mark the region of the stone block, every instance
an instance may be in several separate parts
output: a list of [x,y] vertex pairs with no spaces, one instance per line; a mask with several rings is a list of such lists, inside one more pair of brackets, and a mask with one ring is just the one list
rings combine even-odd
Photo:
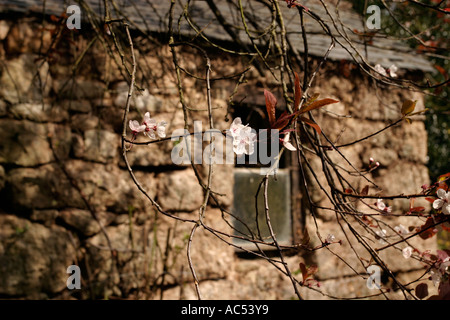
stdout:
[[[134,145],[131,150],[127,152],[127,157],[129,164],[133,167],[148,167],[171,166],[175,166],[171,158],[171,154],[173,143],[172,141],[166,141],[158,143],[154,143],[147,145]],[[125,166],[125,164],[121,158],[121,166]],[[139,141],[147,141],[143,139],[139,139]]]
[[[343,244],[334,243],[329,246],[329,250],[325,249],[320,249],[315,251],[313,256],[310,257],[311,261],[319,266],[317,275],[321,280],[332,279],[346,276],[355,276],[355,272],[362,273],[367,273],[364,267],[372,258],[370,254],[355,238],[349,228],[341,218],[342,229],[336,221],[324,222],[320,220],[317,221],[318,227],[323,240],[329,234],[333,234],[337,241],[341,240]],[[402,254],[402,249],[409,245],[417,249],[421,252],[428,250],[435,251],[437,247],[436,244],[436,238],[431,238],[425,241],[417,237],[409,240],[407,243],[402,242],[395,246],[379,251],[378,255],[393,272],[404,272],[410,270],[422,269],[425,265],[414,258],[405,259]],[[352,227],[355,231],[364,236],[363,238],[372,249],[376,249],[384,247],[387,243],[393,243],[401,239],[400,235],[386,225],[387,223],[393,228],[401,224],[406,227],[424,225],[415,217],[377,217],[382,228],[386,230],[386,241],[382,242],[375,234],[380,228],[369,227],[364,229],[351,217],[347,215],[347,219],[352,222]],[[313,230],[317,230],[312,218],[308,218],[308,229],[312,240],[310,246],[314,247],[321,244]],[[377,223],[372,218],[374,226]],[[360,258],[362,262],[357,262]]]
[[23,296],[34,299],[42,299],[60,292],[65,289],[68,276],[66,272],[67,268],[74,263],[76,256],[74,244],[78,245],[72,241],[68,231],[61,227],[55,226],[48,228],[38,223],[34,223],[22,218],[7,214],[0,214],[0,223],[2,230],[2,236],[0,240],[0,289],[0,295]]
[[84,132],[84,154],[83,159],[89,160],[97,162],[106,163],[115,160],[118,154],[120,139],[118,135],[110,131],[102,130],[91,129]]
[[62,122],[68,120],[69,118],[68,112],[62,107],[58,106],[54,106],[47,104],[38,104],[24,103],[22,104],[17,104],[13,105],[9,108],[9,112],[17,119],[25,119],[36,122]]
[[8,206],[14,206],[21,209],[30,211],[34,209],[54,209],[67,206],[83,208],[84,204],[80,196],[72,187],[69,182],[60,169],[56,164],[48,164],[35,168],[16,168],[7,172],[6,178],[6,182],[4,191]]
[[59,216],[59,211],[54,209],[44,209],[40,210],[38,209],[34,209],[31,214],[30,216],[30,220],[43,223],[45,226],[49,227],[53,224],[55,223],[55,219]]
[[[90,163],[80,160],[73,160],[66,163],[66,167],[69,174],[73,177],[85,196],[96,211],[97,212],[111,212],[119,214],[128,213],[131,207],[142,210],[150,205],[147,199],[140,192],[134,184],[128,172],[119,168],[115,165],[106,165],[98,163]],[[138,172],[134,172],[137,178],[152,198],[156,194],[155,187],[154,176],[152,173]],[[84,204],[83,206],[71,206],[78,208],[85,208]],[[68,201],[66,206],[70,206]]]
[[49,136],[52,136],[52,143],[56,152],[60,158],[66,158],[71,148],[71,135],[70,128],[58,125],[37,123],[29,121],[20,121],[5,119],[0,119],[0,133],[4,138],[5,143],[0,146],[0,163],[8,163],[23,166],[34,166],[48,163],[53,160],[53,152],[48,140]]
[[196,176],[192,169],[186,169],[184,170],[178,170],[166,173],[162,173],[158,176],[159,180],[157,197],[158,195],[158,201],[164,210],[175,211],[192,211],[198,209],[202,204],[204,199],[202,186],[200,186]]
[[60,211],[59,216],[66,224],[74,228],[80,232],[84,236],[88,237],[98,233],[102,230],[100,225],[105,226],[109,224],[114,219],[114,214],[105,212],[95,212],[98,222],[88,210],[72,209],[67,209]]
[[[47,62],[40,64],[36,64],[35,60],[38,56],[36,55],[25,53],[17,57],[6,61],[0,68],[0,96],[4,99],[12,104],[15,104],[25,102],[40,102],[43,97],[48,96],[52,86],[53,81],[49,74],[49,67]],[[39,77],[42,81],[39,83]],[[40,75],[37,78],[36,74]]]
[[78,113],[71,116],[72,128],[77,131],[82,132],[99,128],[99,121],[98,117],[91,114],[85,113]]
[[[188,240],[193,224],[180,222],[161,215],[154,216],[143,225],[136,224],[136,212],[133,213],[132,223],[106,227],[106,232],[111,242],[112,248],[116,250],[120,267],[121,279],[114,282],[117,286],[120,281],[120,287],[125,293],[134,288],[142,287],[148,281],[154,281],[158,279],[159,284],[164,277],[164,284],[170,286],[176,285],[182,282],[192,282],[192,276],[188,266],[186,254]],[[231,274],[234,261],[233,249],[219,238],[203,228],[198,228],[194,236],[191,251],[192,263],[201,282],[210,279],[226,279]],[[93,273],[96,281],[107,278],[109,272],[111,256],[104,234],[99,233],[88,240],[87,250]],[[229,233],[231,228],[222,220],[219,210],[215,209],[206,211],[204,221],[209,227],[219,231]],[[181,217],[191,218],[192,213],[179,213]]]

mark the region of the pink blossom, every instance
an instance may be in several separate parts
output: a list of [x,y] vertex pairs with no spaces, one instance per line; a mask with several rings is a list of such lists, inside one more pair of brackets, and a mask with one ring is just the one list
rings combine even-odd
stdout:
[[238,155],[246,154],[249,155],[253,154],[254,150],[254,144],[256,141],[256,133],[254,133],[252,128],[247,125],[243,126],[241,118],[237,117],[233,121],[230,127],[230,132],[233,139],[233,151]]
[[129,126],[132,131],[133,135],[135,135],[139,133],[144,131],[146,127],[145,125],[140,125],[138,121],[134,120],[130,120],[129,122]]
[[230,127],[230,131],[233,138],[238,136],[239,135],[239,131],[245,127],[242,123],[242,121],[240,117],[238,117],[234,119]]
[[388,70],[390,77],[394,78],[398,77],[397,76],[396,72],[398,71],[398,67],[395,65],[391,65],[388,69]]
[[385,212],[390,213],[392,211],[391,207],[387,206],[383,201],[382,199],[378,199],[376,203],[375,204],[379,210]]
[[143,124],[145,125],[145,129],[144,134],[153,139],[157,139],[156,138],[155,132],[160,138],[164,138],[166,136],[165,133],[165,126],[168,124],[164,121],[160,121],[158,124],[156,120],[150,118],[150,113],[146,112],[144,116]]
[[386,70],[379,64],[376,64],[378,65],[374,65],[376,66],[374,67],[376,71],[384,76],[387,76]]
[[285,136],[282,141],[283,146],[287,149],[291,151],[296,151],[297,149],[291,144],[289,140],[290,140],[290,132],[287,132],[285,135]]
[[435,263],[433,267],[430,271],[431,279],[436,287],[445,282],[449,281],[447,280],[450,275],[450,251],[448,250],[437,250],[437,255],[438,259]]
[[[384,76],[388,76],[393,77],[391,78],[396,78],[397,76],[396,72],[398,71],[398,67],[394,64],[390,66],[390,67],[386,69],[384,68],[379,64],[377,64],[374,68],[376,71]],[[388,73],[387,72],[389,72],[389,76]]]
[[335,236],[332,234],[328,234],[327,238],[326,239],[326,243],[333,243],[335,240]]
[[395,227],[394,229],[397,233],[401,235],[405,235],[409,233],[409,232],[401,223],[400,225]]
[[253,130],[249,127],[245,127],[238,131],[238,132],[234,138],[233,141],[233,151],[238,155],[246,154],[249,155],[253,154],[254,150],[254,144],[256,140],[256,134],[251,131]]
[[433,208],[436,210],[441,210],[442,214],[449,215],[450,213],[450,192],[447,192],[443,189],[438,189],[436,194],[437,194],[438,199],[436,199],[433,203]]
[[386,244],[385,238],[386,240],[386,234],[387,234],[385,229],[381,229],[383,230],[376,231],[376,233],[378,237],[379,243],[382,244]]
[[166,136],[165,131],[165,127],[167,123],[165,121],[161,121],[157,124],[156,120],[150,118],[150,113],[146,111],[143,121],[141,125],[137,120],[129,120],[129,126],[132,132],[135,137],[138,133],[143,132],[147,136],[154,139],[156,138],[155,132],[160,138],[164,138]]
[[403,257],[406,259],[410,258],[412,254],[413,250],[412,248],[408,246],[409,247],[405,247],[402,251]]

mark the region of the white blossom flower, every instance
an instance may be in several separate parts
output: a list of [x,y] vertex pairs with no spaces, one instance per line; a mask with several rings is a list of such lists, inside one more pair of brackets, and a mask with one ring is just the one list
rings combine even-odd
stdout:
[[242,123],[242,119],[238,117],[233,120],[233,122],[230,127],[230,132],[233,139],[233,151],[238,155],[246,154],[249,155],[253,154],[254,150],[254,144],[256,141],[256,133],[253,132],[252,128],[247,125],[245,127]]
[[397,233],[401,235],[405,235],[409,233],[409,232],[401,223],[400,225],[395,227],[394,229]]
[[410,258],[412,254],[413,250],[412,248],[408,246],[409,247],[405,247],[402,251],[403,257],[406,259]]
[[136,120],[130,120],[129,122],[129,126],[132,131],[133,134],[135,135],[140,132],[143,132],[145,130],[146,126],[144,125],[140,125],[138,121]]
[[430,270],[431,279],[435,287],[438,287],[440,283],[442,277],[441,273],[436,269],[434,268]]
[[379,210],[385,212],[390,213],[392,211],[391,207],[387,206],[383,201],[382,199],[378,199],[376,203],[375,204]]
[[326,242],[329,243],[331,243],[335,241],[335,236],[332,234],[328,234],[327,239],[326,237]]
[[435,286],[437,287],[444,282],[447,282],[450,275],[450,251],[448,250],[437,250],[438,261],[435,261],[433,268],[430,271],[431,279]]
[[382,244],[386,244],[385,237],[386,239],[386,231],[387,230],[383,229],[379,231],[376,231],[376,233],[379,238],[379,243]]
[[448,274],[450,270],[450,260],[446,259],[440,266],[439,270],[444,276],[444,274]]
[[438,198],[433,203],[433,208],[436,210],[441,210],[443,214],[448,215],[450,214],[450,192],[445,192],[445,190],[443,189],[438,189],[436,195],[437,193]]
[[238,136],[239,135],[239,131],[245,127],[242,123],[242,121],[240,117],[238,117],[234,119],[230,127],[230,131],[233,138]]
[[144,116],[143,124],[145,125],[145,129],[144,134],[153,139],[156,139],[156,133],[160,138],[164,138],[166,136],[165,131],[165,126],[168,124],[164,121],[160,121],[158,124],[156,120],[150,118],[150,113],[146,112]]
[[385,69],[379,64],[378,64],[374,67],[376,71],[384,76],[388,76]]
[[394,78],[398,77],[397,76],[396,72],[398,71],[398,67],[395,65],[391,65],[388,70],[389,72],[390,77]]
[[283,146],[287,149],[291,151],[296,151],[297,149],[291,144],[289,140],[290,140],[290,132],[287,132],[285,135],[285,136],[282,141]]
[[253,154],[254,150],[254,144],[256,140],[256,135],[253,131],[252,133],[252,128],[250,127],[245,126],[245,127],[238,131],[236,135],[233,140],[233,151],[238,155],[246,154],[249,155]]
[[[396,72],[398,71],[398,67],[394,64],[390,66],[390,67],[386,69],[384,68],[379,64],[376,64],[374,68],[376,71],[384,76],[389,76],[393,78],[396,78],[397,76]],[[389,71],[389,75],[388,73]]]

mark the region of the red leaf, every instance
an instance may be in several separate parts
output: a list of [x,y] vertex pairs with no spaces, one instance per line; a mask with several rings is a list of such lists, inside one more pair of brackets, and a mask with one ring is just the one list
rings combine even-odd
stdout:
[[310,97],[308,99],[304,104],[304,106],[308,106],[312,103],[317,100],[320,95],[320,93],[316,93],[318,92],[315,93]]
[[428,287],[426,283],[422,283],[417,286],[416,286],[415,290],[416,296],[420,299],[422,299],[429,295],[428,291]]
[[295,71],[295,81],[294,96],[295,94],[294,106],[293,111],[295,112],[298,110],[301,99],[302,91],[301,89],[299,77],[297,73]]
[[291,119],[295,114],[290,114],[286,111],[284,111],[281,115],[275,122],[271,124],[271,128],[273,129],[277,129],[281,130],[282,129],[288,125]]
[[307,273],[307,269],[305,265],[306,264],[300,263],[299,266],[302,274],[303,280],[304,281],[306,280],[308,276]]
[[437,233],[434,227],[432,227],[434,223],[434,221],[432,217],[429,217],[423,226],[417,228],[417,232],[420,232],[419,235],[424,240],[432,237]]
[[429,197],[426,198],[424,199],[431,203],[432,203],[436,200],[432,198],[427,198]]
[[369,187],[369,185],[367,185],[361,190],[360,195],[364,196],[368,195]]
[[300,113],[305,113],[309,111],[323,107],[323,106],[335,103],[338,103],[339,101],[332,99],[327,98],[325,99],[317,100],[308,105],[304,106],[300,109]]
[[321,134],[321,129],[319,125],[313,121],[309,119],[304,117],[300,117],[300,120],[304,122],[312,127],[316,130],[319,135]]
[[266,108],[268,115],[269,122],[271,126],[275,123],[276,117],[275,112],[276,108],[277,100],[273,94],[269,91],[268,90],[264,90],[265,100],[266,104]]
[[314,274],[318,272],[318,266],[316,265],[311,265],[308,269],[308,274],[309,276],[313,276]]
[[411,208],[409,212],[414,213],[421,212],[425,211],[425,207],[414,207],[412,208]]
[[317,265],[312,265],[309,267],[305,267],[307,266],[303,263],[301,263],[299,264],[300,268],[300,269],[302,273],[303,281],[304,283],[307,279],[308,278],[316,273],[317,273],[318,269]]
[[303,240],[302,238],[301,244],[304,246],[308,245],[310,241],[310,237],[307,229],[306,227],[303,234]]

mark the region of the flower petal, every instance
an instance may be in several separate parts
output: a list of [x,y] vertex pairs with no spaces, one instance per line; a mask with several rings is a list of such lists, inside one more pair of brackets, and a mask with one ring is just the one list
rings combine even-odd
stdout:
[[382,199],[378,199],[376,204],[378,209],[382,211],[385,210],[386,206]]
[[165,127],[167,123],[165,121],[162,121],[158,124],[157,129],[157,133],[160,138],[164,138],[166,136],[165,131]]
[[438,189],[436,193],[438,197],[438,198],[443,199],[445,199],[447,194],[444,189],[440,188],[441,189]]
[[297,149],[289,142],[284,142],[283,144],[285,148],[291,151],[296,151]]
[[239,135],[239,131],[244,127],[242,124],[241,118],[238,117],[234,119],[233,122],[230,127],[230,131],[232,136],[235,137]]
[[398,67],[395,65],[391,65],[389,68],[389,70],[390,76],[394,78],[398,76],[397,75],[396,72],[398,71]]
[[442,209],[442,213],[446,215],[450,215],[450,204],[446,204],[444,205],[443,205]]
[[446,192],[446,194],[444,198],[444,200],[446,200],[449,204],[450,202],[450,191],[448,192]]
[[444,200],[440,199],[436,199],[433,203],[433,205],[432,205],[435,210],[437,210],[441,208],[444,204]]
[[410,258],[413,250],[412,248],[408,246],[409,247],[404,248],[402,251],[403,257],[406,259]]
[[386,70],[379,64],[378,63],[375,67],[375,70],[379,73],[385,76],[387,76]]
[[147,123],[149,122],[151,118],[150,119],[150,114],[151,113],[147,112],[144,114],[144,119],[142,120],[146,123]]
[[[135,120],[129,120],[129,126],[132,131],[135,131],[139,125],[139,123]],[[136,124],[137,122],[137,126]]]
[[140,125],[138,121],[136,120],[130,120],[129,122],[129,126],[132,131],[136,133],[144,131],[145,127],[144,125]]

